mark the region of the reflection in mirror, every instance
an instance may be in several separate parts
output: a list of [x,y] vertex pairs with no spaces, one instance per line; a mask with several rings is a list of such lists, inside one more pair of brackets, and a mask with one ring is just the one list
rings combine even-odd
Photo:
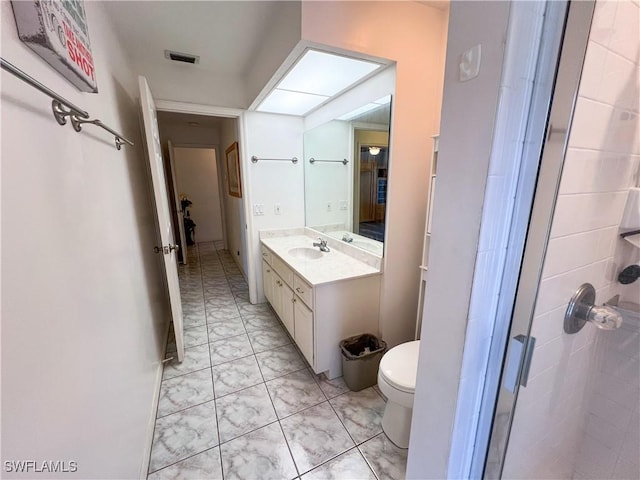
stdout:
[[382,256],[385,227],[387,183],[389,167],[389,138],[391,103],[391,96],[389,95],[374,102],[364,105],[345,115],[305,132],[304,139],[305,169],[305,209],[306,225],[354,246]]

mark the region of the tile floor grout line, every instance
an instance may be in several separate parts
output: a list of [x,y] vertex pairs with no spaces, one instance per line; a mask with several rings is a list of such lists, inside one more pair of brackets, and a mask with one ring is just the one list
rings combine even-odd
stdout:
[[215,401],[215,396],[214,394],[214,398],[195,404],[189,406],[164,415],[159,417],[156,417],[156,420],[170,416],[175,414],[184,412],[189,409],[195,407],[201,406],[205,404],[205,403],[209,403]]
[[[364,459],[367,464],[369,468],[373,473],[375,478],[379,480],[384,480],[380,478],[380,477],[367,457],[361,449],[361,444],[356,447]],[[377,435],[366,441],[368,441],[380,435],[384,435],[384,432],[383,432]]]
[[[211,359],[211,351],[210,349],[211,341],[209,333],[208,321],[206,326],[207,338],[209,340],[207,349],[209,354],[210,364],[209,372],[211,377],[212,386],[214,397],[214,408],[216,420],[217,447],[219,454],[219,462],[222,479],[224,479],[224,464],[222,458],[222,450],[220,446],[221,440],[219,424],[217,399],[215,383],[213,375],[213,367]],[[203,296],[204,294],[204,272],[200,269],[201,276],[203,283]],[[205,322],[207,319],[207,311],[206,298],[205,301]],[[200,261],[200,250],[198,246],[198,258]]]
[[[210,364],[209,373],[211,380],[212,393],[214,397],[213,401],[216,423],[217,445],[211,448],[218,448],[220,471],[224,479],[224,472],[222,460],[222,452],[220,448],[220,438],[217,403],[216,398],[215,382],[214,381],[210,355],[210,338],[208,324],[205,324],[205,328],[208,342],[207,345],[207,352],[209,355]],[[207,307],[206,298],[204,294],[204,273],[201,267],[199,269],[200,275],[202,282],[203,303],[205,315],[205,322],[207,318]],[[199,265],[201,263],[199,246],[196,244]]]

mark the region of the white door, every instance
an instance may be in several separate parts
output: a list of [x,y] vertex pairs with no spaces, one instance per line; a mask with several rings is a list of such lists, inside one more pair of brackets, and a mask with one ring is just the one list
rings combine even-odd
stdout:
[[168,290],[174,328],[178,360],[182,361],[184,357],[183,322],[180,292],[177,268],[176,252],[178,247],[174,243],[174,235],[172,224],[162,156],[155,104],[146,79],[140,75],[139,79],[140,97],[145,139],[152,180],[161,244],[156,246],[156,251],[163,255]]
[[187,264],[187,247],[185,230],[184,225],[184,210],[182,207],[177,181],[175,161],[175,154],[172,143],[169,139],[168,145],[169,156],[173,190],[177,214],[178,220],[178,227],[180,243],[182,262],[183,264]]

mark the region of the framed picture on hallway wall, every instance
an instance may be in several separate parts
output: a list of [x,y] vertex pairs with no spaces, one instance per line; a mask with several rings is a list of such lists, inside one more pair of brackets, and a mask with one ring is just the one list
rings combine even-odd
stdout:
[[241,198],[242,196],[241,182],[240,167],[238,147],[238,143],[235,142],[225,150],[226,156],[227,174],[229,195]]

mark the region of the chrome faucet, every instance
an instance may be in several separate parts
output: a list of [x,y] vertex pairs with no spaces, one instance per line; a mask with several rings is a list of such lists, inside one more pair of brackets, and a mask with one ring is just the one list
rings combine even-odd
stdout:
[[319,247],[320,251],[325,252],[329,252],[330,250],[328,246],[327,245],[327,241],[322,239],[323,238],[319,237],[319,242],[314,242],[313,245],[315,247]]
[[353,238],[347,233],[345,233],[342,238],[342,241],[349,243],[353,242]]

